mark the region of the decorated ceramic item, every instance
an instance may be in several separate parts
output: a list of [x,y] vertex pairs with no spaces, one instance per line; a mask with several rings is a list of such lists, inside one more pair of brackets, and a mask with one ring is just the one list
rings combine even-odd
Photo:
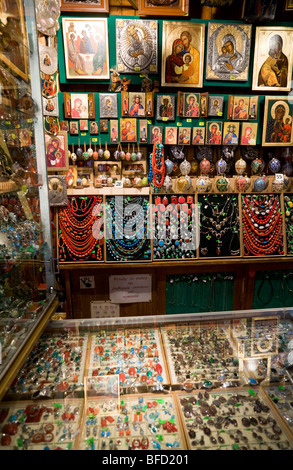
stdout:
[[201,176],[196,180],[195,187],[197,192],[202,193],[208,192],[211,188],[212,184],[210,179],[206,176]]
[[189,162],[185,159],[180,165],[179,167],[182,175],[186,176],[187,175],[190,173],[191,166]]
[[167,191],[171,189],[173,185],[173,183],[172,178],[168,175],[166,175],[164,181],[163,185],[164,187]]
[[229,188],[230,184],[228,179],[225,177],[220,177],[222,178],[218,178],[216,182],[216,186],[218,190],[218,191],[222,192],[226,192]]
[[276,158],[274,157],[269,161],[268,166],[271,172],[274,173],[274,174],[279,172],[281,167],[281,165],[280,161]]
[[257,192],[261,192],[265,190],[267,185],[267,182],[265,178],[261,177],[260,177],[256,179],[253,184],[253,190]]
[[205,158],[200,162],[200,168],[201,172],[203,175],[207,175],[209,173],[211,166],[211,165],[210,161]]
[[251,170],[253,174],[257,174],[261,172],[263,169],[263,163],[262,159],[258,158],[256,158],[252,161],[251,166]]
[[251,183],[249,178],[246,176],[240,175],[238,176],[237,176],[235,181],[237,190],[240,192],[244,192],[248,190],[250,186]]
[[168,159],[165,161],[166,175],[170,175],[172,173],[173,169],[174,166],[172,161],[169,159]]
[[222,158],[216,162],[216,170],[219,175],[225,174],[225,173],[227,169],[227,165],[226,161]]
[[244,159],[240,158],[240,159],[236,161],[235,166],[235,170],[238,175],[243,175],[245,173],[247,165]]

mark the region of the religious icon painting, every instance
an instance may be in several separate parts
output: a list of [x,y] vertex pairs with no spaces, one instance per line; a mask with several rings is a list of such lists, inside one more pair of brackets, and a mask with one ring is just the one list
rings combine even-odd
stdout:
[[129,116],[129,93],[124,91],[122,91],[121,94],[121,115],[126,117]]
[[148,143],[148,124],[147,120],[140,120],[139,123],[139,139],[140,143]]
[[146,15],[147,16],[162,16],[166,17],[173,16],[183,16],[188,15],[189,11],[189,0],[138,0],[138,12],[140,16]]
[[121,142],[136,142],[137,140],[137,120],[134,118],[121,118],[120,121],[120,138]]
[[68,171],[68,160],[67,156],[68,150],[68,144],[67,133],[60,131],[58,135],[54,136],[48,135],[50,134],[45,134],[46,159],[47,165],[47,170],[48,172]]
[[117,94],[110,94],[100,93],[99,96],[100,118],[118,118],[118,105]]
[[247,123],[242,123],[240,144],[243,145],[256,145],[257,141],[258,123],[257,123],[245,122]]
[[208,92],[207,92],[205,93],[201,93],[200,96],[200,116],[203,117],[207,117],[208,113],[209,94]]
[[181,22],[167,21],[163,21],[163,42],[162,65],[162,71],[161,82],[162,86],[166,86],[176,88],[182,88],[186,87],[191,88],[201,88],[203,84],[204,43],[205,29],[205,25],[200,23]]
[[109,13],[109,0],[82,0],[84,1],[76,0],[61,0],[60,11],[65,12],[79,12],[100,13]]
[[58,96],[51,98],[48,99],[43,97],[42,99],[43,101],[43,115],[48,116],[53,116],[58,117],[59,115],[59,111]]
[[129,106],[129,111],[128,113],[129,117],[145,117],[146,115],[146,98],[145,93],[136,93],[130,92],[129,95],[129,102],[128,100]]
[[40,73],[41,80],[42,96],[48,99],[57,96],[59,87],[58,88],[59,79],[59,75],[56,71],[53,75],[48,75],[42,72]]
[[100,119],[100,132],[103,133],[108,133],[108,119]]
[[62,17],[62,23],[66,79],[110,79],[108,40],[108,27],[107,18]]
[[184,93],[184,102],[183,117],[192,118],[201,116],[200,115],[200,94],[190,93]]
[[257,27],[256,31],[255,46],[254,63],[252,83],[252,90],[278,92],[291,90],[291,83],[293,59],[293,51],[292,47],[293,39],[293,27],[275,27]]
[[118,143],[119,139],[119,133],[118,124],[118,120],[110,120],[110,137],[111,143]]
[[95,135],[99,134],[99,127],[98,122],[94,121],[91,121],[90,124],[90,134]]
[[74,119],[88,119],[88,94],[76,93],[72,93],[70,94],[71,102],[71,117]]
[[152,92],[146,92],[146,117],[153,117],[154,115],[154,93]]
[[233,114],[232,119],[235,120],[248,120],[249,118],[249,105],[250,101],[249,97],[245,96],[234,96],[233,109]]
[[78,135],[79,133],[79,126],[78,121],[72,121],[69,123],[70,133],[72,135]]
[[229,95],[228,99],[227,114],[227,120],[232,120],[233,116],[234,102],[234,97],[233,95]]
[[195,145],[204,145],[205,141],[205,128],[203,127],[194,127],[193,130],[192,144]]
[[61,132],[62,131],[64,131],[69,132],[69,122],[65,120],[59,122]]
[[165,130],[165,145],[177,145],[177,140],[178,128],[176,127],[166,127]]
[[88,96],[88,115],[89,119],[94,119],[95,117],[95,97],[94,93],[89,93]]
[[150,126],[150,143],[154,145],[158,143],[162,143],[163,141],[163,127],[161,126]]
[[265,98],[264,119],[262,141],[262,146],[288,146],[293,145],[292,125],[293,105],[292,101],[290,97],[275,96],[271,97],[267,96]]
[[184,111],[184,92],[180,91],[178,91],[177,94],[177,116],[179,117],[183,117]]
[[224,23],[214,23],[210,22],[208,26],[207,56],[206,71],[206,80],[236,81],[247,81],[249,77],[249,71],[251,44],[251,37],[252,27],[250,24]]
[[89,131],[88,130],[88,120],[81,119],[79,122],[80,131],[83,132]]
[[178,144],[181,145],[190,145],[191,141],[191,128],[189,127],[181,127],[180,129],[179,127]]
[[259,96],[252,96],[250,97],[249,106],[249,119],[254,120],[256,120],[258,115],[258,110]]
[[61,129],[60,126],[60,122],[58,117],[50,116],[44,116],[44,126],[45,132],[49,133],[50,134],[56,135],[58,134],[60,130],[67,130],[65,129]]
[[157,121],[164,121],[175,120],[176,109],[175,106],[175,96],[171,95],[165,95],[159,94],[158,93],[157,98],[156,117]]
[[209,96],[208,109],[208,116],[215,117],[220,117],[223,115],[224,97],[222,96]]
[[63,93],[64,101],[64,118],[67,119],[71,118],[71,93],[65,92]]
[[20,147],[26,147],[31,145],[32,143],[31,133],[30,129],[26,128],[21,128],[23,129],[19,129],[19,139]]
[[139,20],[120,18],[116,20],[116,57],[117,71],[120,73],[158,73],[158,22],[155,20]]
[[222,143],[222,134],[223,126],[222,122],[218,121],[208,121],[206,124],[206,144],[209,145],[221,145]]
[[223,128],[223,145],[238,145],[239,137],[239,126],[240,126],[238,122],[234,123],[235,122],[225,122]]

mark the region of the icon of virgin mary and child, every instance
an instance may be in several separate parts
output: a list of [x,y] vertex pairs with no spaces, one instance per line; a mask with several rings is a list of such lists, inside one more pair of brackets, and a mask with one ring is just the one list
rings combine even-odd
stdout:
[[214,64],[212,68],[214,72],[220,74],[231,73],[236,74],[242,72],[243,64],[243,58],[241,54],[237,51],[235,37],[231,34],[227,34],[223,39],[221,53],[218,57]]
[[165,77],[166,83],[199,84],[199,74],[200,54],[191,43],[192,41],[192,37],[189,31],[183,31],[180,36],[173,42],[172,49],[172,54],[169,55],[166,60],[166,70]]

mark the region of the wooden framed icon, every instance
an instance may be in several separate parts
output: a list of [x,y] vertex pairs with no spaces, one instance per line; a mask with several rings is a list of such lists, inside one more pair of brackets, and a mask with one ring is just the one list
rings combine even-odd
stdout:
[[292,46],[293,40],[293,27],[282,27],[273,26],[269,27],[256,27],[255,48],[252,86],[252,90],[278,92],[291,90],[291,85],[293,58],[293,50]]
[[271,97],[266,95],[265,102],[263,126],[262,145],[265,146],[288,146],[293,145],[292,125],[293,107],[292,101],[290,97],[275,96]]
[[163,42],[162,63],[161,82],[162,86],[177,88],[201,88],[203,84],[204,40],[205,34],[205,25],[200,23],[163,21]]
[[156,117],[157,121],[174,121],[176,116],[175,100],[175,96],[171,95],[163,94],[157,94],[157,98]]
[[189,11],[189,0],[138,0],[138,14],[141,16],[162,16],[166,17],[175,16],[184,16],[188,15]]
[[206,77],[207,80],[236,81],[248,81],[250,58],[252,24],[222,23],[210,22],[208,26]]
[[121,118],[120,121],[120,138],[121,142],[136,142],[137,140],[137,120],[134,118]]
[[241,136],[240,145],[256,145],[257,141],[258,123],[254,123],[248,122],[244,123],[243,121],[241,128]]
[[209,145],[221,145],[222,143],[222,137],[223,123],[220,121],[207,121],[206,124],[206,144]]
[[181,127],[179,128],[178,137],[178,144],[181,145],[190,145],[191,141],[191,128],[189,127]]
[[67,156],[68,150],[68,143],[67,132],[61,131],[60,130],[59,134],[52,136],[48,134],[45,134],[46,159],[47,165],[47,171],[49,172],[68,171],[68,160]]
[[76,0],[61,0],[60,11],[65,12],[78,12],[101,13],[109,13],[109,0],[95,0],[97,1],[89,0],[82,0],[84,1]]
[[250,107],[250,98],[246,96],[234,96],[233,107],[233,112],[232,119],[235,120],[247,120],[249,119]]
[[193,130],[192,144],[195,145],[204,145],[205,141],[205,127],[194,127]]
[[[63,40],[65,64],[66,76],[67,79],[110,79],[108,36],[108,27],[107,18],[87,17],[62,17]],[[84,6],[84,1],[81,5]]]
[[239,129],[240,125],[239,122],[225,122],[223,128],[223,139],[222,144],[225,145],[238,145],[239,139]]
[[155,144],[164,142],[163,141],[163,127],[161,126],[150,126],[150,143],[154,145]]
[[175,145],[177,144],[177,140],[178,128],[175,126],[172,127],[168,126],[165,129],[165,145]]
[[183,117],[192,118],[199,117],[200,115],[200,94],[196,93],[184,93],[184,100]]

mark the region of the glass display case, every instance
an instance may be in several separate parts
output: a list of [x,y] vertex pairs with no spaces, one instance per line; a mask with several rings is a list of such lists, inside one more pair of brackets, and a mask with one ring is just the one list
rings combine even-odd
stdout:
[[49,323],[0,405],[0,449],[22,448],[26,449],[135,450],[280,450],[293,449],[292,379],[291,374],[293,343],[293,313],[286,309],[159,316],[54,321]]
[[0,50],[0,389],[5,375],[12,372],[11,366],[28,340],[37,330],[46,317],[56,301],[52,248],[45,152],[38,42],[34,0],[15,0],[11,2],[4,1],[1,5],[0,36],[1,45]]

